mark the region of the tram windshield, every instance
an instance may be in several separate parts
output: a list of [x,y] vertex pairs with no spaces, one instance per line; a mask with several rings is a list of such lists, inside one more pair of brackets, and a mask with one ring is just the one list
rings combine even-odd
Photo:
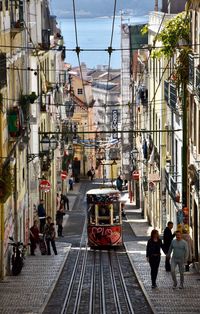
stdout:
[[119,192],[113,189],[113,190],[104,191],[100,190],[91,190],[87,192],[88,214],[88,224],[99,225],[110,225],[117,224],[121,223],[121,218],[120,207],[119,196],[120,198]]

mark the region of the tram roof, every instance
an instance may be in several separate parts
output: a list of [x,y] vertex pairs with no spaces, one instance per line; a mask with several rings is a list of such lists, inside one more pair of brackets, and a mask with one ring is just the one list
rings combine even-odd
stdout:
[[87,192],[86,191],[86,195],[96,195],[111,194],[120,194],[119,191],[113,188],[100,188],[102,189],[98,188],[100,189],[92,189]]

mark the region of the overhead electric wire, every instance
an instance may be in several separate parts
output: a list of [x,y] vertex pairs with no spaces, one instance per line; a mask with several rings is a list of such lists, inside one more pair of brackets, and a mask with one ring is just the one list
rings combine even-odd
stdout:
[[80,52],[81,50],[78,44],[78,37],[77,26],[76,15],[75,0],[71,1],[73,2],[73,14],[74,22],[75,34],[76,46],[76,50],[75,50],[76,52],[79,66],[80,74],[81,82],[82,80],[83,93],[85,100],[86,105],[87,105],[87,110],[89,106],[88,102],[87,104],[87,98],[86,95],[85,86],[83,78],[83,74],[80,60]]
[[108,95],[108,87],[110,79],[110,71],[111,61],[111,57],[113,49],[112,47],[114,31],[115,22],[116,10],[116,6],[117,0],[114,0],[114,7],[113,12],[112,27],[111,31],[110,46],[108,48],[109,59],[108,66],[108,70],[107,85],[106,89],[105,106],[105,116],[106,114],[107,101]]
[[[51,51],[60,51],[59,47],[57,48],[54,47],[46,49],[44,48],[24,46],[18,46],[4,45],[0,44],[0,48],[9,48],[25,50],[37,50],[38,52],[42,51],[46,52]],[[80,52],[108,52],[108,48],[86,48],[88,49],[78,47]],[[150,45],[152,46],[148,46],[142,45],[144,46],[135,46],[134,49],[136,50],[140,49],[141,50],[147,50],[151,51],[153,49],[161,49],[165,47],[166,46],[156,46]],[[178,45],[174,47],[177,49],[181,49],[183,47],[196,47],[200,46],[200,43],[194,44],[190,43],[188,44],[176,44]],[[131,49],[127,48],[112,48],[112,52],[119,51],[128,51]],[[76,52],[77,48],[69,48],[63,47],[63,51],[64,50],[68,52]]]

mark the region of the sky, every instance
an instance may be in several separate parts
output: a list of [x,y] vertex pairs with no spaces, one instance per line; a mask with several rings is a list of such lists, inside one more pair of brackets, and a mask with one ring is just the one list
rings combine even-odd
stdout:
[[[113,0],[74,0],[76,1],[70,0],[50,0],[51,13],[56,15],[56,16],[64,18],[68,18],[73,17],[73,2],[75,6],[76,17],[82,17],[90,18],[88,17],[107,16],[112,16],[114,11],[114,7],[115,1]],[[116,3],[116,13],[118,15],[121,10],[126,11],[132,15],[143,15],[154,9],[154,0],[117,0]]]

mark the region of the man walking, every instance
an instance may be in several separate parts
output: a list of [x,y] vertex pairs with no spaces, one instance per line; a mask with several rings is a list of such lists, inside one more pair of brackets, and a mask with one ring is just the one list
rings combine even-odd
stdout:
[[169,250],[167,254],[167,258],[170,258],[171,253],[173,252],[171,263],[171,273],[173,281],[173,289],[176,289],[177,285],[177,280],[175,272],[176,267],[178,264],[180,276],[180,284],[179,288],[182,289],[183,289],[184,279],[184,265],[187,261],[188,257],[188,246],[186,241],[182,239],[182,235],[180,231],[177,230],[175,233],[176,237],[171,243]]
[[67,209],[69,212],[69,200],[67,196],[63,194],[61,194],[61,202],[62,200],[64,204],[64,208],[65,212]]
[[[167,254],[169,250],[169,248],[173,239],[175,236],[175,234],[172,234],[173,222],[171,221],[170,220],[167,224],[167,226],[164,231],[163,235],[163,239],[164,249],[165,254]],[[166,255],[165,262],[165,269],[167,272],[171,271],[171,268],[169,259]]]

